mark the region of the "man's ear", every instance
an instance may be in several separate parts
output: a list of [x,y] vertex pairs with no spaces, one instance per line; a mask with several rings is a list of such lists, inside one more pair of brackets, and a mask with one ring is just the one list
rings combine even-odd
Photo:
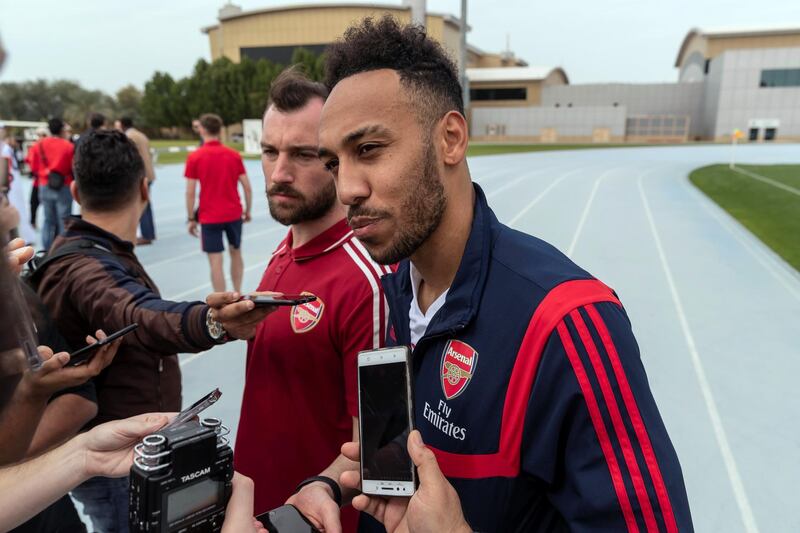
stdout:
[[468,126],[466,120],[462,114],[456,111],[450,111],[441,119],[440,124],[441,140],[443,149],[442,160],[446,166],[454,166],[459,164],[465,160],[469,137]]
[[70,184],[70,191],[72,195],[74,200],[80,205],[81,205],[81,201],[79,191],[76,180],[72,180],[74,181]]

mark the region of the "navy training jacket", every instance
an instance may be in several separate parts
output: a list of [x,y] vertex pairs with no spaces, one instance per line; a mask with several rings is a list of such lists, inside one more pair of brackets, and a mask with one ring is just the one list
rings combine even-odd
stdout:
[[[651,392],[628,317],[613,291],[598,281],[549,244],[499,223],[479,186],[475,185],[476,197],[471,231],[459,268],[445,302],[412,352],[415,423],[425,442],[436,454],[440,468],[458,492],[466,519],[474,531],[677,532],[694,531],[680,465]],[[389,345],[409,345],[409,308],[413,297],[407,259],[395,273],[382,278],[390,309]]]

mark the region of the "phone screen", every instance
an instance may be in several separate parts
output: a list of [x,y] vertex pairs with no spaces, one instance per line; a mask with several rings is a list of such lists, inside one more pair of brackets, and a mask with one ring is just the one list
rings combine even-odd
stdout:
[[406,448],[410,430],[409,409],[409,388],[406,362],[390,362],[386,363],[359,367],[360,418],[361,432],[360,439],[363,480],[410,482],[414,482],[413,465]]

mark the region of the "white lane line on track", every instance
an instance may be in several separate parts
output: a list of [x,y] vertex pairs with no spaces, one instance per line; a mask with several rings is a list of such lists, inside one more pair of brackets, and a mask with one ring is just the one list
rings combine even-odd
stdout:
[[512,227],[525,215],[545,196],[563,180],[572,175],[576,174],[585,170],[585,168],[579,168],[572,171],[564,173],[556,179],[547,187],[542,191],[525,207],[516,214],[507,224],[508,226]]
[[520,176],[502,185],[496,189],[490,190],[492,191],[486,193],[487,199],[492,198],[503,192],[532,177],[532,176],[539,175],[546,172],[553,167],[548,167],[532,172],[528,173],[524,173]]
[[774,255],[773,251],[764,249],[765,245],[761,241],[757,241],[755,236],[719,206],[712,201],[695,187],[686,181],[685,186],[691,190],[698,202],[722,228],[735,238],[756,261],[791,294],[800,301],[800,276],[789,266],[784,263],[782,259]]
[[586,221],[594,199],[599,186],[604,179],[618,168],[614,168],[604,173],[598,178],[596,179],[589,197],[582,213],[571,243],[566,254],[568,257],[572,258],[576,246],[581,234]]
[[800,189],[798,189],[780,182],[760,175],[742,168],[734,166],[733,169],[736,172],[756,180],[770,185],[793,194],[800,196]]
[[[203,255],[205,253],[201,249],[197,249],[177,256],[171,257],[151,263],[143,265],[146,270],[166,264],[177,261],[189,258],[190,257]],[[281,229],[280,225],[251,234],[247,234],[247,238],[250,239],[266,235]]]
[[180,359],[179,365],[181,368],[187,365],[196,359],[208,352],[209,351],[204,351],[189,355],[189,356],[181,360]]
[[749,533],[758,533],[758,528],[732,451],[700,357],[670,268],[665,253],[642,182],[642,175],[636,180],[647,218],[677,314],[690,354],[695,373],[702,393],[707,410],[729,479],[745,530]]

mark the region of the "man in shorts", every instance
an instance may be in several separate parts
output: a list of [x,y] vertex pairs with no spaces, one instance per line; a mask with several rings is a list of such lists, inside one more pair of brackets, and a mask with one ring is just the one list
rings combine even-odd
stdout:
[[[244,269],[241,251],[242,223],[251,221],[252,191],[240,154],[236,151],[223,145],[219,138],[223,123],[221,118],[214,114],[204,114],[199,119],[199,131],[204,144],[188,156],[184,173],[187,179],[186,200],[188,232],[194,236],[201,236],[202,248],[208,255],[214,292],[224,292],[226,285],[223,269],[223,232],[230,246],[231,266],[231,277],[234,290],[240,293]],[[244,189],[246,206],[243,211],[238,189],[239,182]],[[198,182],[200,186],[199,202],[196,210],[195,201]]]

